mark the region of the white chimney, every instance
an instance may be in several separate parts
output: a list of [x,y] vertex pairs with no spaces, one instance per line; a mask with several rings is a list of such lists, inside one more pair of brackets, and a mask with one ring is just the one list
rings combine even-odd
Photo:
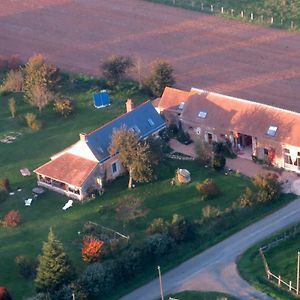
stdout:
[[126,109],[127,113],[133,110],[134,109],[134,105],[132,100],[130,99],[128,99],[126,103]]

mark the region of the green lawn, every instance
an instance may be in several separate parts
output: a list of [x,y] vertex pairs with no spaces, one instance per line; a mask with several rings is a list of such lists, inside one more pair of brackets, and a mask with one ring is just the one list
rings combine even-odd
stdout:
[[[264,268],[261,257],[258,252],[259,247],[275,240],[282,234],[277,234],[251,248],[243,255],[238,264],[238,268],[242,276],[255,287],[270,295],[274,299],[278,299],[282,300],[287,299],[297,299],[297,297],[279,288],[274,284],[270,283],[266,278]],[[297,252],[299,251],[300,235],[295,236],[281,243],[277,246],[264,253],[267,260],[271,272],[277,276],[280,275],[284,281],[289,282],[290,279],[296,288],[296,284]]]
[[203,292],[189,291],[185,291],[187,292],[183,292],[171,295],[169,296],[180,300],[234,300],[238,298],[235,298],[226,294],[214,292]]
[[[22,177],[18,169],[26,167],[32,170],[48,160],[50,156],[77,141],[79,132],[89,132],[124,112],[126,98],[131,97],[138,104],[150,96],[139,92],[132,83],[126,82],[110,93],[112,106],[99,110],[94,109],[91,97],[93,91],[103,89],[103,82],[83,76],[77,77],[73,75],[70,81],[65,74],[64,79],[58,89],[59,94],[75,98],[77,109],[75,115],[68,119],[61,118],[49,107],[39,116],[37,110],[24,103],[22,95],[0,95],[0,137],[13,131],[22,134],[11,144],[0,143],[0,178],[6,177],[10,180],[12,188],[15,192],[17,187],[21,187],[22,191],[16,193],[0,204],[0,219],[11,209],[19,209],[23,220],[22,225],[14,229],[0,228],[0,284],[8,287],[14,299],[20,299],[34,293],[34,286],[31,281],[22,279],[14,262],[16,256],[23,255],[34,258],[41,252],[42,242],[46,240],[49,228],[53,228],[55,233],[66,249],[79,273],[84,268],[81,258],[81,238],[78,234],[85,222],[92,221],[130,235],[133,244],[145,237],[145,230],[154,218],[162,217],[170,221],[173,214],[178,213],[185,216],[191,221],[199,221],[202,217],[202,208],[209,204],[223,211],[231,206],[245,188],[251,184],[248,178],[234,174],[227,176],[207,168],[200,168],[196,162],[173,161],[167,160],[160,166],[158,180],[148,184],[140,184],[132,191],[127,190],[127,176],[123,177],[107,186],[105,194],[99,199],[83,204],[75,204],[68,212],[61,209],[68,199],[48,190],[40,199],[34,200],[31,207],[24,207],[24,197],[30,196],[32,188],[37,184],[34,176]],[[287,195],[272,205],[233,212],[199,226],[199,238],[197,242],[181,244],[174,253],[160,262],[163,272],[210,246],[290,201],[293,197]],[[133,221],[124,227],[116,218],[114,207],[119,199],[130,193],[143,199],[148,212],[145,217]],[[214,199],[201,202],[195,184],[209,177],[213,177],[221,189],[220,195]],[[145,267],[145,272],[128,285],[119,287],[110,299],[115,299],[154,277],[156,273],[152,267]],[[39,131],[33,131],[25,127],[20,117],[27,112],[36,112],[44,123],[44,128]],[[180,186],[171,186],[170,181],[178,167],[190,169],[193,180],[191,184]],[[8,107],[8,98],[15,96],[17,103],[17,119],[10,118]]]
[[[291,30],[291,22],[293,22],[293,30],[299,30],[300,26],[300,1],[260,0],[244,0],[240,1],[232,0],[225,0],[221,1],[217,0],[145,0],[151,2],[162,3],[167,5],[176,6],[184,8],[222,16],[235,19],[246,22],[254,23],[266,26],[288,29]],[[245,12],[244,13],[243,19],[241,15],[241,11]],[[273,23],[271,23],[271,17],[273,17]],[[213,5],[213,12],[211,9],[211,5]],[[223,6],[223,13],[221,13],[221,9]],[[253,19],[251,19],[251,12],[253,15]]]

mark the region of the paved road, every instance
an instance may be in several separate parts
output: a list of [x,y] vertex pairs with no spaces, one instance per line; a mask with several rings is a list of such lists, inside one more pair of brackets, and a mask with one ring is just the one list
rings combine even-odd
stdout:
[[[235,261],[240,255],[251,246],[275,232],[293,223],[300,221],[300,199],[297,199],[285,207],[244,229],[216,245],[210,248],[163,275],[163,284],[165,294],[172,292],[176,292],[185,290],[216,291],[224,292],[235,296],[241,299],[271,299],[271,298],[253,288],[238,275]],[[158,280],[153,280],[148,284],[136,290],[121,299],[124,300],[138,300],[136,299],[151,300],[158,299],[160,296]]]

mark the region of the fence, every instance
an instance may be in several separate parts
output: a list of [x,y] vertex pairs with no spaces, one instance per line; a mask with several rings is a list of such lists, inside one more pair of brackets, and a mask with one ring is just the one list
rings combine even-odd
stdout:
[[207,2],[203,2],[195,0],[154,0],[154,2],[161,2],[169,5],[181,7],[204,12],[207,13],[221,15],[249,22],[282,28],[294,30],[298,29],[300,25],[299,18],[298,16],[294,16],[295,19],[291,19],[291,17],[286,16],[272,15],[271,9],[264,11],[252,11],[248,8],[240,9],[227,7],[221,4],[208,4]]
[[299,296],[299,272],[300,256],[300,252],[298,252],[298,261],[297,274],[296,287],[294,287],[292,281],[286,282],[279,274],[278,276],[271,272],[267,261],[264,253],[273,248],[277,246],[281,243],[292,237],[294,237],[299,234],[300,230],[297,226],[298,225],[296,225],[284,232],[273,241],[261,247],[259,250],[260,255],[262,258],[266,274],[269,281],[273,283],[277,284],[278,287],[286,287],[291,292],[295,292],[297,296],[298,294]]

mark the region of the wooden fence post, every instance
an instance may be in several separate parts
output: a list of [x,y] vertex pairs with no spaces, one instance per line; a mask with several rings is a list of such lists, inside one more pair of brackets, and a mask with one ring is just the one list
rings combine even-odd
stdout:
[[221,12],[223,15],[224,11],[224,8],[222,6],[221,8]]
[[295,22],[291,21],[291,29],[295,28],[294,27],[294,23]]
[[211,12],[215,11],[214,10],[214,8],[212,4],[211,6]]
[[231,16],[233,16],[233,14],[234,10],[232,8],[231,10]]
[[274,21],[273,17],[271,17],[270,22],[272,25]]
[[201,3],[201,10],[204,10],[204,5],[205,4]]
[[250,16],[251,20],[255,19],[253,17],[253,13],[251,13]]
[[292,281],[289,281],[289,291],[291,291],[292,287]]
[[279,274],[278,279],[278,287],[282,286],[281,285],[281,276]]
[[245,12],[241,11],[241,18],[244,18],[244,13]]

